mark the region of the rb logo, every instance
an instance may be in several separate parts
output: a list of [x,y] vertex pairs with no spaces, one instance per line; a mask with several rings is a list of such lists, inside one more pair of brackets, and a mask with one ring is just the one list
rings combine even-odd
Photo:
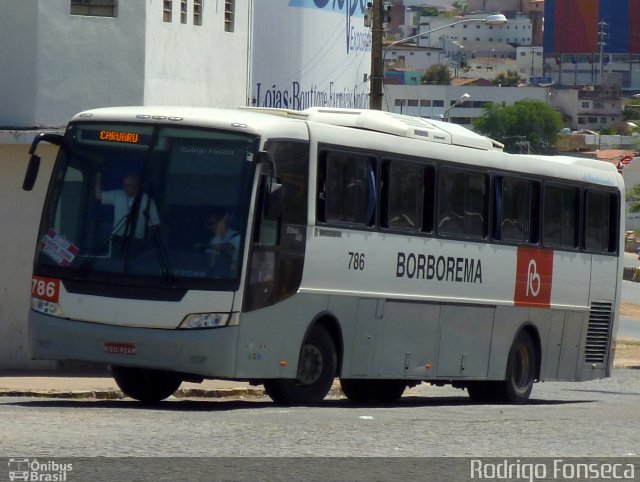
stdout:
[[553,270],[553,251],[536,248],[531,248],[519,247],[517,254],[516,281],[514,300],[516,306],[523,306],[546,307],[550,306],[552,282]]

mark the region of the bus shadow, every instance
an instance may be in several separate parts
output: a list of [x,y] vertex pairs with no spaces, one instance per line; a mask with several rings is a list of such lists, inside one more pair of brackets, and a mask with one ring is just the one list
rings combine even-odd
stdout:
[[[374,408],[417,408],[424,407],[479,406],[489,406],[504,407],[508,405],[495,403],[483,404],[475,403],[465,396],[455,397],[425,397],[413,396],[403,398],[395,403],[353,403],[345,399],[328,399],[318,405],[310,406],[293,407],[276,404],[266,397],[258,397],[250,400],[228,399],[175,399],[167,400],[154,404],[146,404],[129,399],[111,400],[81,399],[43,399],[13,402],[8,404],[29,408],[49,408],[108,409],[166,411],[196,411],[207,412],[245,410],[263,410],[267,409],[288,410],[306,408],[332,408],[351,409]],[[593,400],[551,400],[531,399],[527,405],[551,406],[556,405],[571,405],[587,403],[593,403]]]

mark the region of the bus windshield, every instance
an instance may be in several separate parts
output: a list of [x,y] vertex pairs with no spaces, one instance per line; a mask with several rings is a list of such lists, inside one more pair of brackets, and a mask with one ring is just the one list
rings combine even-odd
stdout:
[[237,289],[253,172],[253,159],[258,143],[256,136],[211,130],[141,124],[77,123],[69,126],[55,169],[42,224],[36,256],[36,266],[61,278],[102,280],[106,277],[116,284],[196,287],[233,290]]

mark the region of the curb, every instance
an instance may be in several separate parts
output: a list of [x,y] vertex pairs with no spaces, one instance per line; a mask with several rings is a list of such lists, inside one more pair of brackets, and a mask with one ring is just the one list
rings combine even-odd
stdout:
[[[72,391],[50,391],[28,390],[16,390],[0,389],[0,397],[20,397],[43,398],[70,399],[119,400],[128,398],[119,390]],[[260,398],[266,396],[264,389],[260,388],[244,388],[210,389],[187,388],[183,389],[179,389],[171,396],[178,399],[187,398],[212,398],[216,399],[235,398]],[[343,396],[342,390],[337,386],[333,386],[330,390],[327,396],[338,397]]]

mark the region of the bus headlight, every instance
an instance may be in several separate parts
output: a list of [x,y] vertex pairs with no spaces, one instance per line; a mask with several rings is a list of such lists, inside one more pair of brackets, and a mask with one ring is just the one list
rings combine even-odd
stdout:
[[179,328],[184,329],[212,328],[227,326],[237,325],[239,318],[238,313],[193,313],[195,314],[190,314],[185,317],[179,326]]
[[65,317],[58,303],[53,302],[33,297],[32,296],[31,305],[32,309],[35,311],[46,315],[58,317]]

